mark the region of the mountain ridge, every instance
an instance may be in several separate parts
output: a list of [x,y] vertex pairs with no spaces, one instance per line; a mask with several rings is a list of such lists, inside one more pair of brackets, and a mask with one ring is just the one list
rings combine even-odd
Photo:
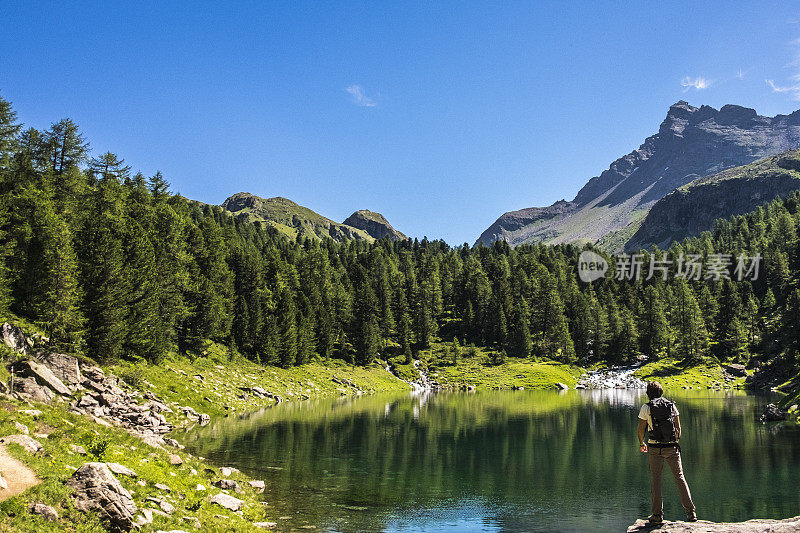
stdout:
[[[316,239],[331,238],[339,242],[346,240],[364,240],[371,241],[388,235],[395,240],[407,238],[402,233],[394,229],[381,214],[366,210],[356,211],[343,223],[339,223],[320,214],[287,198],[281,197],[263,198],[248,192],[240,192],[230,196],[221,204],[222,208],[232,213],[235,217],[253,222],[265,223],[273,227],[290,238],[305,237]],[[347,221],[356,222],[357,225],[350,225]],[[364,213],[360,218],[358,213]]]
[[504,240],[512,245],[535,242],[556,244],[568,242],[600,242],[618,232],[617,241],[624,242],[631,237],[652,206],[659,200],[677,188],[697,179],[800,146],[800,111],[773,117],[761,116],[753,109],[731,104],[723,106],[718,110],[710,106],[695,107],[682,100],[670,107],[656,134],[647,137],[638,148],[612,162],[606,170],[586,182],[572,201],[562,200],[548,207],[534,207],[505,213],[483,232],[475,243],[489,244],[497,240]]

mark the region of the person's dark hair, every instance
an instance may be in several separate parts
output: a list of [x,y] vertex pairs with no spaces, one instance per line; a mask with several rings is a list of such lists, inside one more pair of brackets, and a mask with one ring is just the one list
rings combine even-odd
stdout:
[[663,388],[660,383],[653,381],[647,383],[646,391],[647,395],[650,400],[663,396]]

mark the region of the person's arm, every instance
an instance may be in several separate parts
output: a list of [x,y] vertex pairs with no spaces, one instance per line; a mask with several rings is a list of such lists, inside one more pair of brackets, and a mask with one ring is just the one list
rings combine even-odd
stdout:
[[638,436],[640,448],[643,453],[647,451],[647,446],[645,442],[645,434],[647,427],[647,421],[640,418],[638,428]]
[[676,440],[680,440],[681,434],[681,428],[680,419],[678,415],[676,415],[675,418],[676,439]]

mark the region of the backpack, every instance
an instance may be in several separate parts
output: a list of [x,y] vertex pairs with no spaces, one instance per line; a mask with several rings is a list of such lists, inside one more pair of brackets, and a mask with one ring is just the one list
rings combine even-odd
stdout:
[[650,413],[652,421],[652,428],[649,432],[649,438],[657,442],[675,442],[677,433],[674,422],[672,411],[674,403],[661,397],[649,401]]

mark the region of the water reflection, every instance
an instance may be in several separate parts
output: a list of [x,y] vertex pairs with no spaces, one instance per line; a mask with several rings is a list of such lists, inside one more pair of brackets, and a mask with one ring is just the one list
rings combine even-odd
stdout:
[[[640,390],[612,389],[559,393],[534,391],[376,396],[288,403],[238,417],[218,420],[185,436],[185,442],[198,454],[235,466],[268,484],[266,498],[275,515],[301,517],[330,531],[420,531],[448,529],[454,531],[620,531],[649,510],[649,481],[646,458],[639,452],[635,435],[637,410],[645,398]],[[676,397],[684,428],[684,466],[701,515],[712,520],[739,520],[756,516],[785,517],[800,514],[800,501],[794,481],[800,474],[800,436],[795,430],[773,433],[755,420],[765,399],[737,393],[683,391]],[[678,518],[682,512],[673,487],[665,482],[666,516]],[[300,524],[288,519],[281,524],[286,529]]]

